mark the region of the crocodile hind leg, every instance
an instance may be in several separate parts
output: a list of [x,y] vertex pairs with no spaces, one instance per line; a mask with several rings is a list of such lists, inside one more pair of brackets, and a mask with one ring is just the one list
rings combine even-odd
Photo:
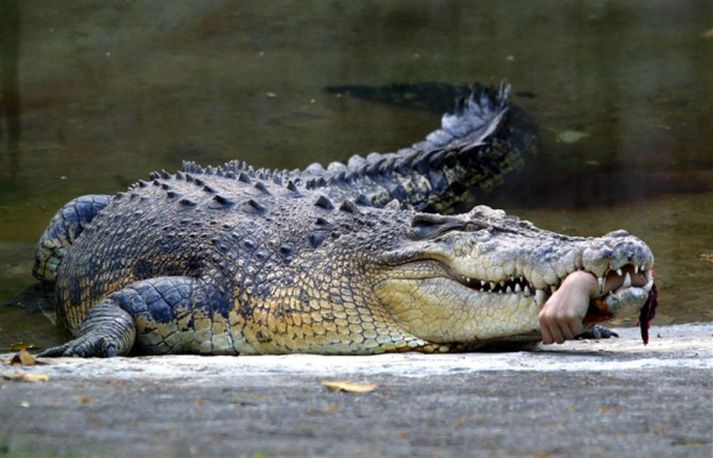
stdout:
[[221,321],[220,312],[225,311],[228,305],[226,298],[217,288],[191,277],[174,276],[170,277],[158,277],[135,282],[110,295],[103,301],[91,309],[82,323],[74,339],[63,345],[46,350],[39,356],[90,356],[105,357],[129,354],[136,340],[144,353],[177,353],[193,350],[209,352],[236,353],[231,339],[224,335],[214,335],[213,331],[219,328],[224,331],[228,326],[213,326],[214,322]]
[[77,238],[91,221],[112,200],[110,195],[86,195],[73,199],[55,214],[39,241],[36,252],[33,274],[37,279],[47,282],[54,282],[57,268],[67,249]]

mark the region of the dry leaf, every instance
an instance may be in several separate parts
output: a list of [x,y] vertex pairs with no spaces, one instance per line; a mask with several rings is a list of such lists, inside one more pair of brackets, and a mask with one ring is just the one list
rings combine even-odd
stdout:
[[700,260],[708,262],[713,263],[713,253],[709,253],[703,252],[698,255],[698,256]]
[[30,353],[23,349],[14,355],[10,361],[9,365],[31,366],[37,364],[37,360]]
[[14,343],[11,343],[9,347],[11,351],[15,351],[28,350],[35,349],[38,347],[34,344],[25,342],[18,342]]
[[345,381],[322,381],[321,384],[329,389],[333,391],[340,391],[352,393],[364,393],[373,391],[377,388],[377,384],[364,384]]
[[18,371],[10,374],[3,374],[4,378],[9,380],[25,382],[48,382],[50,377],[46,374],[40,373],[31,373]]

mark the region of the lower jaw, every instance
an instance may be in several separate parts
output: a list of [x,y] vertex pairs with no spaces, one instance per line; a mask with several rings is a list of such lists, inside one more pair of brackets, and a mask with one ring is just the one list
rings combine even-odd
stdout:
[[643,288],[637,287],[629,287],[591,300],[583,322],[585,326],[610,320],[616,316],[636,315],[644,305],[649,295],[649,291]]
[[608,321],[614,318],[614,314],[608,311],[606,302],[603,297],[601,298],[596,298],[591,300],[586,314],[583,320],[583,324],[586,326],[602,322]]

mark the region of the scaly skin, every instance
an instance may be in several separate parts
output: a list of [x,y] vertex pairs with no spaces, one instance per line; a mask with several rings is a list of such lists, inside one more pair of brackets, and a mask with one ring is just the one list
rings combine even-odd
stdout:
[[[482,206],[466,214],[450,216],[417,213],[394,204],[383,208],[359,206],[350,201],[332,201],[314,190],[290,190],[287,186],[256,180],[248,184],[235,179],[213,176],[209,185],[188,174],[155,179],[114,200],[86,226],[83,233],[67,251],[55,278],[59,309],[77,340],[46,354],[106,355],[125,354],[136,344],[147,353],[192,352],[218,354],[240,354],[303,352],[330,353],[375,353],[391,351],[453,351],[469,349],[494,341],[539,340],[538,313],[552,287],[580,268],[599,276],[628,264],[650,270],[654,260],[646,244],[620,230],[598,239],[571,237],[543,231],[528,223]],[[520,293],[496,292],[517,285]],[[123,324],[120,331],[111,323],[117,318]],[[480,280],[486,282],[485,291],[480,291]],[[123,329],[133,320],[133,329]]]
[[487,190],[500,183],[505,174],[522,166],[524,157],[537,153],[536,131],[523,112],[509,104],[510,87],[504,84],[497,90],[476,85],[470,95],[459,102],[454,114],[443,114],[441,128],[430,133],[424,140],[392,153],[372,153],[364,157],[354,155],[346,163],[332,162],[326,168],[315,162],[302,171],[256,170],[244,162],[233,161],[217,168],[203,168],[189,162],[184,164],[183,171],[195,174],[213,173],[235,175],[246,173],[266,179],[275,179],[285,182],[289,181],[309,189],[318,189],[336,199],[349,198],[381,208],[395,198],[404,206],[434,212],[452,213],[460,209],[472,207],[474,201],[473,190]]
[[[59,314],[76,338],[66,344],[46,351],[44,355],[111,356],[135,352],[158,353],[250,354],[300,352],[363,354],[397,351],[462,351],[493,343],[540,341],[538,316],[551,292],[574,271],[583,270],[601,279],[621,268],[649,275],[654,261],[648,246],[621,230],[599,238],[570,237],[541,230],[529,223],[484,206],[453,216],[417,213],[414,209],[435,206],[451,208],[461,182],[469,186],[493,180],[519,151],[525,137],[517,139],[507,121],[506,88],[496,97],[483,93],[478,102],[470,102],[460,116],[444,118],[444,128],[431,134],[428,141],[397,153],[353,159],[345,166],[311,167],[302,172],[255,170],[243,163],[231,163],[219,168],[203,168],[189,162],[177,174],[157,173],[115,196],[86,196],[72,201],[56,214],[38,246],[35,273],[42,281],[54,282]],[[652,282],[645,285],[623,285],[616,293],[602,286],[597,294],[612,314],[642,308]]]
[[[466,87],[445,85],[449,103],[458,96],[458,104],[453,114],[444,114],[440,128],[431,133],[422,141],[393,153],[372,153],[365,157],[353,155],[346,165],[335,161],[325,168],[315,162],[302,171],[256,169],[242,161],[231,161],[219,167],[202,167],[187,161],[177,176],[187,173],[200,176],[210,182],[214,175],[246,181],[258,179],[288,184],[293,192],[299,189],[318,190],[335,200],[351,199],[362,205],[366,204],[381,207],[395,199],[403,206],[419,210],[426,209],[452,213],[457,206],[472,202],[471,189],[488,189],[501,181],[504,174],[520,166],[524,156],[536,153],[536,131],[522,111],[509,105],[510,86],[503,84],[498,90],[475,85],[469,95]],[[54,283],[57,269],[66,251],[96,214],[112,201],[112,196],[88,195],[73,200],[56,214],[38,244],[34,275],[43,282]],[[152,178],[168,177],[166,172],[151,174]]]

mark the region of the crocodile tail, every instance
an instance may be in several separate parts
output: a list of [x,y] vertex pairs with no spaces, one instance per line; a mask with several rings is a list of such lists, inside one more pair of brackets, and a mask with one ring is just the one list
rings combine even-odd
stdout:
[[33,275],[41,281],[51,283],[55,281],[57,270],[67,250],[81,234],[85,230],[90,226],[92,220],[112,201],[112,197],[107,195],[86,195],[73,199],[56,212],[39,241],[36,249],[35,262],[33,269]]
[[371,199],[374,205],[381,206],[394,199],[414,208],[446,212],[458,210],[462,205],[469,206],[474,200],[472,190],[487,190],[502,180],[502,175],[523,165],[523,156],[536,152],[536,131],[523,112],[509,103],[510,85],[503,82],[498,89],[475,85],[468,96],[457,101],[454,112],[443,114],[440,128],[428,134],[424,140],[393,153],[372,153],[365,157],[353,156],[339,173],[327,173],[327,183],[344,188],[357,188]]
[[[355,96],[411,106],[432,109],[455,94],[457,98],[455,111],[443,115],[440,128],[428,134],[424,140],[392,153],[371,153],[365,157],[356,155],[351,157],[346,165],[339,162],[333,162],[325,168],[317,162],[300,171],[257,169],[242,161],[231,161],[219,167],[202,167],[192,162],[183,162],[182,173],[217,175],[249,181],[255,178],[272,180],[278,183],[292,182],[310,189],[329,187],[329,192],[333,197],[357,200],[361,203],[382,206],[396,199],[404,205],[420,210],[450,213],[471,207],[475,200],[475,192],[489,189],[500,182],[504,174],[521,166],[525,156],[536,151],[537,138],[536,130],[523,111],[509,104],[510,86],[503,82],[498,89],[479,85],[450,85],[443,83],[422,83],[418,85],[395,85],[376,92],[362,90]],[[357,87],[348,86],[351,92]]]

